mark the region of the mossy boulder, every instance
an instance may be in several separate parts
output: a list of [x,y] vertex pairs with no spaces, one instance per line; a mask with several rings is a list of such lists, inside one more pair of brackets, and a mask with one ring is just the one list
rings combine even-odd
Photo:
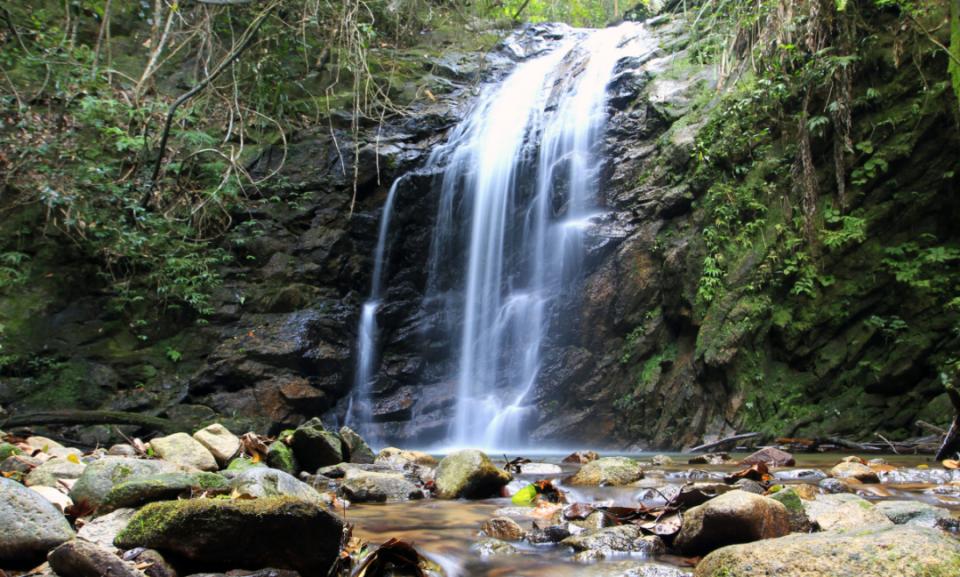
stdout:
[[884,527],[822,533],[794,534],[784,537],[725,547],[710,553],[696,567],[694,577],[761,577],[765,576],[826,577],[949,577],[960,575],[960,542],[935,529],[909,526]]
[[372,464],[375,460],[376,456],[363,438],[357,432],[346,426],[342,426],[339,432],[341,438],[347,454],[347,460],[352,463],[365,464]]
[[783,504],[775,500],[743,491],[735,490],[716,497],[701,505],[691,508],[684,514],[682,527],[674,540],[674,546],[687,555],[702,555],[722,546],[784,536],[790,532],[790,523],[788,510]]
[[271,467],[285,472],[294,476],[299,469],[293,450],[287,442],[292,439],[293,430],[288,430],[281,433],[274,442],[269,445],[266,457],[267,464]]
[[494,465],[484,453],[478,450],[467,449],[455,452],[450,454],[441,460],[435,475],[436,496],[443,499],[465,498],[470,499],[480,499],[498,495],[501,489],[512,480],[512,475]]
[[99,513],[106,513],[119,508],[136,507],[146,503],[163,500],[174,499],[182,495],[214,490],[225,491],[230,487],[228,481],[220,475],[213,473],[189,473],[175,472],[139,477],[120,483],[112,487],[98,510]]
[[641,464],[633,459],[622,457],[604,457],[584,464],[567,482],[573,485],[611,485],[616,486],[627,485],[643,478],[644,474]]
[[164,473],[184,472],[184,468],[166,461],[117,457],[104,457],[88,465],[83,472],[70,492],[70,496],[74,503],[81,507],[98,508],[114,486],[123,482]]
[[338,516],[313,503],[288,497],[275,497],[249,500],[198,499],[152,503],[140,510],[117,537],[115,543],[120,548],[146,547],[213,569],[231,570],[240,567],[251,569],[270,567],[297,571],[304,577],[326,576],[339,553],[344,523]]
[[321,467],[337,464],[344,461],[343,443],[338,435],[325,429],[320,419],[315,418],[306,422],[295,430],[291,438],[291,447],[298,463],[304,470],[312,473]]
[[74,532],[64,515],[52,504],[39,494],[12,480],[0,477],[0,564],[13,563],[38,563],[49,550],[73,538]]
[[770,496],[773,500],[778,501],[786,507],[789,516],[790,532],[808,532],[812,529],[812,525],[806,513],[799,493],[792,488],[785,488],[776,492]]

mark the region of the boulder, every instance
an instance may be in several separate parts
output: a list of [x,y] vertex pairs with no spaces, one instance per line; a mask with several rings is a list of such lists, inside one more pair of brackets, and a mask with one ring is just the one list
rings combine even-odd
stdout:
[[288,497],[270,497],[250,500],[196,499],[148,504],[134,516],[127,527],[117,537],[115,544],[124,549],[146,547],[212,568],[232,569],[239,567],[251,569],[271,567],[298,571],[303,577],[325,576],[339,554],[344,525],[340,518],[314,503]]
[[802,502],[802,496],[793,488],[784,488],[769,497],[783,504],[786,508],[788,512],[790,529],[791,532],[808,532],[813,530],[813,525],[808,518]]
[[493,538],[481,540],[471,548],[478,553],[482,557],[497,557],[510,556],[518,554],[518,550],[512,544]]
[[876,509],[885,515],[889,520],[898,525],[914,525],[928,527],[937,527],[956,530],[957,519],[952,516],[949,510],[919,501],[913,500],[890,500],[888,501],[881,501],[875,504]]
[[53,487],[42,485],[36,485],[29,488],[38,493],[55,506],[59,511],[63,512],[73,505],[73,501],[63,492]]
[[64,515],[51,503],[38,493],[12,480],[0,477],[0,538],[0,562],[25,563],[36,563],[43,559],[48,551],[74,537],[74,532]]
[[690,509],[684,514],[682,526],[674,541],[674,546],[687,555],[701,555],[725,545],[779,537],[790,533],[790,522],[788,510],[783,504],[772,499],[741,491],[731,491]]
[[591,554],[578,557],[577,561],[596,560],[608,557],[617,552],[622,553],[628,552],[641,554],[648,557],[664,553],[666,549],[660,537],[644,534],[637,525],[628,524],[594,530],[571,536],[563,540],[561,544],[570,547],[576,552],[591,552]]
[[596,452],[591,451],[583,452],[579,451],[570,454],[561,461],[564,463],[585,464],[600,458]]
[[281,433],[274,442],[269,445],[266,456],[267,463],[270,467],[281,470],[291,475],[296,475],[299,469],[293,450],[288,443],[291,439],[294,430],[289,430]]
[[85,508],[97,509],[114,485],[126,481],[161,473],[182,472],[184,468],[165,461],[119,457],[104,457],[88,465],[72,488],[70,496],[74,503]]
[[114,485],[106,496],[98,509],[98,513],[106,513],[120,508],[135,507],[154,501],[174,499],[181,495],[213,490],[225,491],[228,487],[228,481],[220,475],[212,473],[193,473],[175,472],[137,477]]
[[876,472],[866,465],[852,461],[850,462],[842,462],[832,468],[830,472],[831,476],[838,479],[855,479],[862,483],[879,483],[879,478]]
[[234,493],[258,498],[271,497],[286,497],[304,501],[319,505],[327,504],[331,501],[329,497],[318,492],[313,487],[278,469],[262,468],[253,468],[238,474],[231,483]]
[[627,485],[643,478],[644,474],[640,463],[633,459],[622,457],[605,457],[586,463],[566,482],[573,485],[611,485],[616,486]]
[[489,519],[482,524],[481,529],[488,537],[505,541],[519,541],[523,539],[525,532],[521,526],[511,518],[502,516]]
[[443,458],[438,466],[434,480],[435,484],[437,497],[444,499],[466,498],[471,499],[480,499],[498,495],[502,487],[509,483],[513,479],[511,474],[495,466],[483,452],[477,450],[467,449],[452,453]]
[[77,537],[109,549],[114,547],[113,543],[117,535],[126,527],[130,520],[137,511],[134,509],[118,509],[110,513],[98,517],[84,524],[77,532]]
[[436,467],[438,463],[437,459],[430,455],[419,451],[413,451],[403,450],[393,447],[389,447],[381,450],[376,457],[374,463],[386,465],[395,468],[403,468],[407,465],[412,464],[430,467]]
[[801,500],[802,504],[810,521],[816,523],[822,531],[831,531],[841,529],[850,529],[873,528],[893,525],[892,521],[872,504],[859,496],[847,493],[818,495],[815,500]]
[[340,428],[339,435],[347,452],[347,459],[349,462],[363,464],[370,464],[374,463],[376,456],[363,438],[357,433],[347,426],[344,426]]
[[41,486],[54,487],[63,486],[58,482],[61,480],[76,480],[81,476],[87,465],[79,461],[79,459],[75,462],[67,458],[55,457],[45,462],[28,473],[23,482],[28,486]]
[[291,438],[291,447],[298,463],[304,470],[312,473],[321,467],[336,464],[344,461],[342,442],[338,435],[325,429],[319,418],[315,418],[306,422],[295,430]]
[[353,502],[397,502],[424,498],[424,493],[422,489],[399,473],[388,473],[366,472],[361,474],[349,474],[339,488],[340,495]]
[[186,433],[179,432],[165,437],[161,437],[151,440],[150,445],[157,455],[166,461],[187,467],[191,467],[203,471],[215,471],[219,468],[216,460],[209,450],[203,445]]
[[193,438],[207,449],[221,466],[226,466],[229,461],[240,452],[241,446],[241,440],[220,423],[214,423],[194,433]]
[[789,453],[773,447],[764,447],[745,458],[741,461],[741,465],[764,464],[771,467],[790,467],[795,465],[795,458]]
[[779,538],[725,547],[706,556],[696,567],[695,577],[758,577],[765,576],[828,577],[932,577],[960,575],[960,542],[937,530],[911,526],[890,526],[886,527],[824,533],[794,534]]
[[[143,570],[147,577],[178,577],[178,573],[174,567],[157,551],[150,549],[146,549],[138,548],[124,553],[123,559],[145,567]],[[283,575],[278,571],[262,575],[262,577],[297,577],[296,572],[282,572],[288,575]]]
[[59,577],[145,577],[144,573],[139,570],[131,563],[126,562],[109,550],[87,541],[76,539],[59,546],[49,554],[48,561],[51,567]]

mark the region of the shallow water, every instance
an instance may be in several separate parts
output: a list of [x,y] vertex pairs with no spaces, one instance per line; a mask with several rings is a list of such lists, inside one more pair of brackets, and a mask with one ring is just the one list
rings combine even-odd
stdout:
[[[604,569],[613,569],[625,559],[690,568],[686,559],[671,556],[644,560],[640,557],[624,557],[589,566],[571,562],[572,552],[563,547],[514,544],[520,551],[520,555],[484,559],[471,547],[484,538],[480,530],[481,523],[497,514],[498,509],[512,506],[508,498],[477,501],[455,501],[429,500],[391,504],[356,504],[346,510],[346,519],[355,525],[354,534],[376,545],[392,537],[410,541],[423,553],[444,567],[449,576],[480,577],[560,577],[604,574]],[[685,464],[690,455],[671,454],[676,463],[670,466],[647,468],[647,479],[664,484],[683,484],[691,471],[698,471],[704,481],[720,480],[724,475],[743,467],[735,464],[718,466]],[[613,501],[616,505],[635,506],[642,487],[569,487],[557,482],[558,486],[565,491],[569,502]],[[928,484],[893,485],[895,484],[863,485],[865,492],[859,492],[866,499],[903,498],[917,499],[952,509],[960,509],[960,500],[954,506],[925,491],[935,485]],[[814,468],[827,471],[845,455],[831,454],[796,455],[797,467],[775,469],[779,471]],[[881,457],[893,466],[911,468],[926,465],[932,469],[940,466],[926,456],[870,455],[866,458]],[[541,478],[561,478],[576,471],[577,465],[562,464],[564,474],[557,476],[521,476],[514,483],[518,487]],[[560,456],[541,456],[536,461],[559,464]],[[516,519],[526,530],[531,527],[534,519]],[[746,454],[731,454],[731,462],[735,463]]]

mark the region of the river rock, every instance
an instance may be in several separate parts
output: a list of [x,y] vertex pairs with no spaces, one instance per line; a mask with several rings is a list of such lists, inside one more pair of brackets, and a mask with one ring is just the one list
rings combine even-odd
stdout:
[[791,532],[808,532],[813,530],[813,526],[806,514],[806,511],[802,503],[802,499],[799,493],[791,487],[780,490],[769,497],[783,504],[786,508],[788,512],[790,529]]
[[673,464],[673,459],[667,455],[658,454],[651,458],[651,462],[654,466],[661,467],[668,466]]
[[412,464],[430,467],[436,467],[438,463],[437,459],[425,452],[404,450],[392,447],[388,447],[381,450],[377,455],[374,463],[386,465],[396,468],[403,468],[407,465]]
[[938,527],[948,529],[956,529],[957,519],[952,516],[949,510],[919,501],[913,500],[891,500],[889,501],[881,501],[875,504],[876,509],[885,515],[889,520],[898,525],[912,525],[928,527]]
[[519,541],[523,539],[525,532],[521,526],[511,518],[502,516],[489,519],[482,524],[481,529],[485,534],[492,538],[507,541]]
[[49,550],[73,538],[74,532],[64,515],[51,503],[38,493],[12,480],[0,477],[0,562],[39,562]]
[[118,535],[115,544],[124,549],[147,547],[213,568],[233,569],[239,566],[252,569],[270,567],[295,570],[305,577],[326,575],[339,553],[344,524],[340,518],[316,504],[288,497],[269,497],[250,500],[197,499],[154,503],[146,506],[135,515],[125,530]]
[[359,474],[349,474],[339,488],[339,493],[345,498],[354,502],[398,502],[424,498],[424,491],[399,473],[364,472]]
[[87,541],[76,539],[59,546],[48,555],[48,562],[59,577],[145,577],[144,573],[139,570],[131,563],[125,562],[111,551],[101,547],[94,543]]
[[876,472],[872,470],[869,466],[856,462],[842,462],[832,468],[830,474],[832,477],[840,479],[855,479],[862,483],[879,483],[879,479]]
[[266,460],[268,465],[273,468],[278,469],[292,475],[296,475],[299,467],[292,449],[286,440],[291,438],[293,431],[286,431],[279,436],[277,440],[270,444],[267,451]]
[[118,509],[110,513],[98,517],[89,522],[85,523],[77,532],[77,538],[92,542],[109,549],[114,547],[113,543],[117,535],[126,527],[130,520],[137,511],[132,509]]
[[28,473],[23,482],[28,486],[41,486],[56,487],[61,486],[59,481],[63,479],[68,480],[74,480],[79,478],[87,466],[86,464],[79,461],[79,458],[75,463],[67,458],[55,457],[45,462]]
[[774,477],[778,480],[787,481],[801,481],[815,483],[827,478],[827,474],[818,469],[787,469],[773,472]]
[[592,551],[594,555],[577,557],[578,560],[598,560],[609,556],[614,552],[628,552],[637,553],[647,556],[655,556],[665,552],[665,546],[659,537],[644,534],[637,525],[628,524],[594,530],[571,536],[563,540],[561,544],[569,547],[578,552]]
[[730,457],[728,453],[705,453],[707,454],[696,455],[688,459],[688,464],[700,464],[721,465],[730,460]]
[[291,447],[298,463],[304,470],[312,473],[321,467],[336,464],[344,461],[342,442],[338,435],[325,429],[319,418],[313,418],[303,424],[295,430],[291,438]]
[[570,454],[561,461],[564,463],[585,464],[600,458],[600,456],[596,452],[590,451],[583,452],[579,451]]
[[516,555],[519,551],[513,545],[501,540],[491,538],[482,540],[472,547],[481,557],[499,557]]
[[573,485],[608,485],[619,486],[629,484],[643,478],[644,473],[640,463],[633,459],[622,457],[605,457],[587,463],[580,468],[567,482]]
[[960,575],[960,542],[937,530],[910,526],[889,526],[885,527],[823,533],[795,534],[779,538],[725,547],[706,556],[696,567],[695,577],[758,577],[762,576],[819,577],[930,577]]
[[118,483],[161,473],[182,472],[183,468],[167,461],[140,459],[135,459],[120,457],[104,457],[88,465],[72,488],[70,494],[71,499],[77,504],[83,507],[96,509],[114,486]]
[[304,501],[319,505],[329,504],[329,497],[318,492],[313,487],[278,469],[264,468],[252,468],[241,473],[234,477],[231,483],[234,493],[258,498],[271,497],[287,497]]
[[790,532],[790,522],[788,510],[783,504],[772,499],[741,491],[731,491],[690,509],[684,514],[682,526],[674,541],[674,546],[689,555],[704,554],[717,548],[727,545],[783,536]]
[[154,501],[174,499],[183,494],[198,493],[203,491],[216,490],[225,491],[228,487],[228,481],[220,475],[212,473],[193,473],[175,472],[137,477],[114,485],[106,496],[98,509],[101,514],[121,508],[135,507]]
[[802,504],[810,521],[816,523],[822,531],[830,531],[844,529],[874,528],[893,525],[892,521],[872,504],[859,496],[847,493],[818,495],[815,500],[801,500]]
[[193,438],[207,449],[221,466],[226,466],[232,458],[240,452],[241,446],[241,440],[220,423],[214,423],[194,433]]
[[577,572],[585,577],[690,577],[691,573],[672,566],[656,564],[645,561],[620,561],[598,564]]
[[[123,559],[145,567],[143,571],[149,577],[178,577],[178,573],[174,567],[157,551],[150,549],[137,548],[124,553]],[[291,575],[282,575],[278,571],[271,575],[264,575],[261,577],[298,577],[295,572],[283,572]]]
[[795,459],[791,454],[774,447],[765,447],[744,458],[740,463],[744,465],[761,464],[774,467],[789,467],[795,465]]
[[339,435],[346,450],[349,462],[361,464],[370,464],[374,463],[376,456],[363,438],[356,432],[347,426],[343,426],[339,431]]
[[512,475],[494,465],[484,453],[478,450],[467,449],[454,452],[443,458],[438,466],[435,476],[436,496],[443,499],[465,498],[470,499],[480,499],[498,495],[501,488],[512,480]]
[[819,480],[818,487],[827,493],[836,494],[853,492],[849,485],[842,480],[830,477]]
[[107,451],[107,455],[113,456],[130,457],[137,457],[139,453],[136,448],[131,445],[124,443],[116,444],[110,447]]
[[218,471],[217,461],[207,448],[186,433],[180,432],[165,437],[161,437],[151,440],[150,445],[157,455],[168,462],[205,471]]
[[59,511],[63,512],[73,505],[73,501],[64,493],[56,488],[43,485],[36,485],[29,488],[34,491],[35,491],[56,507]]

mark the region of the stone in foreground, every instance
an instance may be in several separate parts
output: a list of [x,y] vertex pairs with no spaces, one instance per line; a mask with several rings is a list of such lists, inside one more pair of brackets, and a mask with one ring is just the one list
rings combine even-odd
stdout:
[[938,527],[955,531],[960,520],[952,516],[949,510],[942,507],[937,507],[921,501],[911,500],[878,501],[875,506],[877,510],[886,515],[889,520],[898,525],[914,525],[928,527]]
[[12,480],[0,477],[0,562],[31,563],[41,560],[49,550],[73,538],[74,533],[69,523],[58,509],[38,493]]
[[91,542],[75,539],[59,546],[49,554],[48,560],[51,567],[59,577],[97,577],[101,576],[118,577],[144,577],[144,573],[139,570],[131,563],[125,562],[111,551],[103,548]]
[[674,546],[688,555],[702,555],[722,546],[784,536],[790,532],[790,520],[788,510],[783,504],[772,499],[741,491],[731,491],[689,510],[684,514],[682,527],[674,541]]
[[815,500],[801,500],[802,504],[810,521],[816,523],[822,531],[829,531],[845,529],[876,528],[893,525],[893,522],[870,502],[858,496],[846,493],[818,495]]
[[176,472],[137,477],[114,485],[106,496],[98,509],[98,513],[106,513],[122,508],[136,507],[149,502],[174,499],[182,495],[190,496],[190,494],[213,490],[225,491],[228,487],[228,481],[218,474],[202,472],[198,473],[190,473]]
[[271,567],[298,571],[303,577],[325,576],[338,555],[344,524],[340,518],[313,503],[286,497],[248,500],[197,499],[149,504],[139,511],[117,538],[115,544],[124,549],[147,547],[203,565],[226,570],[241,567],[251,569]]
[[897,526],[888,528],[839,531],[827,533],[793,534],[785,537],[726,547],[713,552],[704,558],[696,568],[694,577],[944,577],[960,575],[960,542],[935,529],[910,526]]
[[633,459],[621,457],[606,457],[589,462],[581,467],[568,481],[571,485],[606,485],[621,486],[634,482],[643,478],[644,474],[640,463]]
[[368,472],[348,475],[340,487],[340,494],[349,500],[355,502],[399,502],[424,498],[424,493],[418,486],[405,478],[402,474],[392,473]]
[[512,479],[512,475],[494,465],[484,453],[478,450],[467,449],[452,453],[442,459],[437,469],[435,477],[436,494],[438,498],[447,499],[465,498],[470,499],[480,499],[498,495],[502,487],[508,484]]

